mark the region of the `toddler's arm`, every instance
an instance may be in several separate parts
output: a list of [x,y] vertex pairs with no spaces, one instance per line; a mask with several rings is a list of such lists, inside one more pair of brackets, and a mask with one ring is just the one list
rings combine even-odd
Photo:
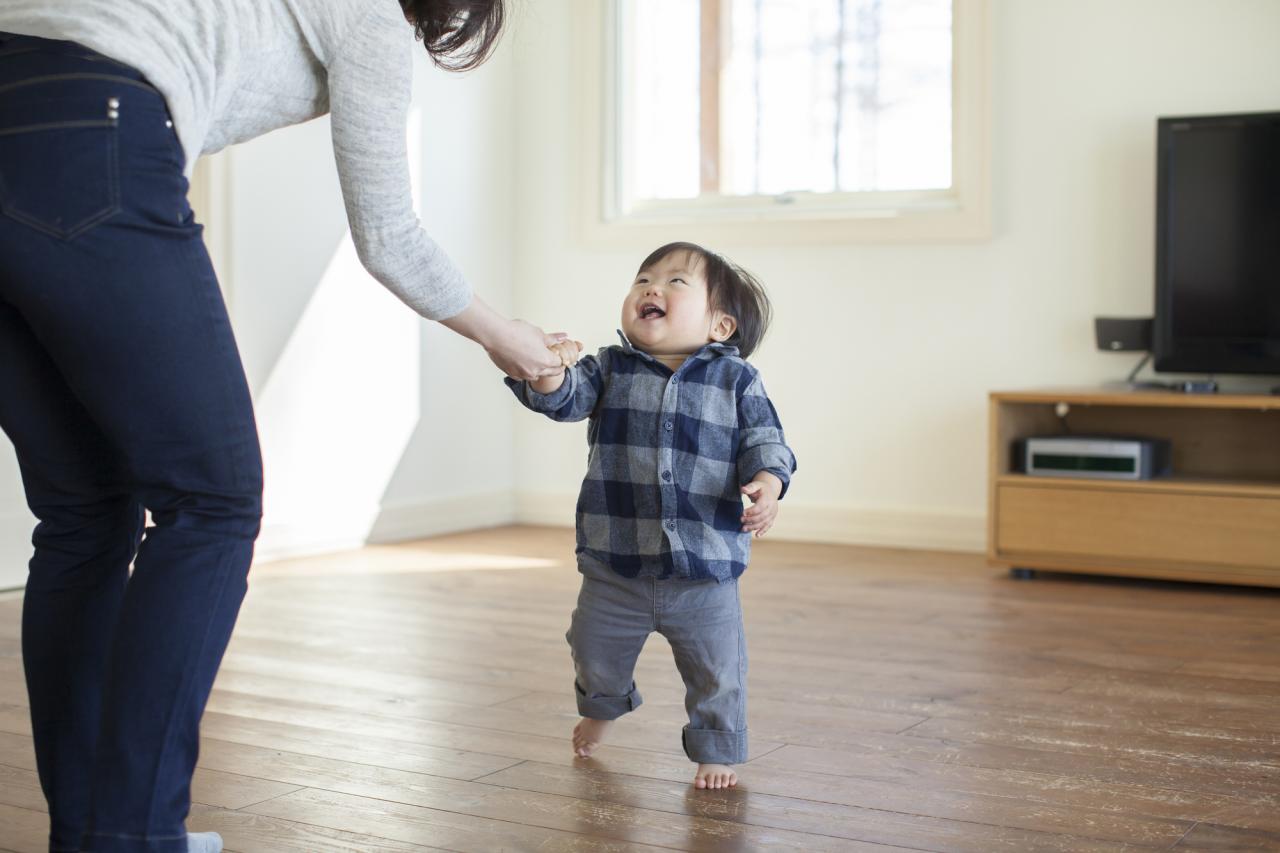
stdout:
[[[608,368],[608,350],[601,350],[598,356],[585,356],[558,374],[532,382],[523,381],[518,382],[509,378],[504,380],[523,405],[533,411],[541,413],[556,421],[571,422],[584,420],[591,415],[603,390]],[[565,342],[571,346],[575,342]]]
[[[740,486],[745,486],[760,479],[760,474],[766,473],[778,481],[776,498],[781,499],[787,491],[792,473],[796,470],[795,456],[785,441],[783,430],[775,409],[766,393],[758,371],[749,366],[739,381],[737,406],[738,410],[739,440],[737,451],[737,467]],[[766,485],[772,486],[772,482],[766,481]]]

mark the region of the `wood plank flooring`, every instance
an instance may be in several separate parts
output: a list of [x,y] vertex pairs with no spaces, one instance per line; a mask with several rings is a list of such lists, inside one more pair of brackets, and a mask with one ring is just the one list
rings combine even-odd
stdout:
[[[259,567],[205,717],[190,828],[221,832],[230,851],[894,851],[1280,851],[1280,591],[1057,576],[1017,582],[976,556],[762,542],[742,586],[751,660],[751,757],[733,791],[692,790],[692,768],[679,747],[683,691],[663,638],[651,637],[637,669],[644,706],[615,726],[613,740],[591,760],[573,759],[567,737],[576,719],[565,631],[578,586],[568,529],[508,528]],[[18,642],[20,600],[0,599],[0,850],[43,850],[47,824],[34,766]]]

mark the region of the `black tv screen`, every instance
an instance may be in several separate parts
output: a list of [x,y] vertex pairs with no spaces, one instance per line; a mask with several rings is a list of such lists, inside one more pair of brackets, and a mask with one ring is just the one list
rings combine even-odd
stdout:
[[1207,373],[1280,373],[1280,112],[1158,119],[1156,304],[1154,334],[1155,368],[1160,371]]

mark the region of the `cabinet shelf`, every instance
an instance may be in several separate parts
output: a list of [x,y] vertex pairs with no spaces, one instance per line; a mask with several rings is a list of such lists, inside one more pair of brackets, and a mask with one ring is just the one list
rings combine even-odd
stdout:
[[[991,565],[1280,587],[1280,398],[1249,395],[1187,395],[1171,393],[1057,389],[993,393],[990,398],[990,441],[988,559]],[[1020,438],[1060,434],[1133,435],[1167,439],[1171,446],[1174,475],[1150,480],[1029,476],[1015,471],[1012,446]]]
[[1013,473],[1000,475],[997,479],[997,485],[1045,487],[1050,488],[1127,491],[1137,492],[1236,495],[1248,497],[1266,497],[1280,499],[1280,481],[1235,479],[1229,480],[1220,478],[1177,475],[1148,480],[1120,480],[1112,479],[1040,476]]

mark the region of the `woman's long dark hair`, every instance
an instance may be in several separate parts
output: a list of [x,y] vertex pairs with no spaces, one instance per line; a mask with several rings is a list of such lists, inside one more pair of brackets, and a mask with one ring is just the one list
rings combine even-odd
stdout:
[[435,64],[449,71],[467,71],[479,66],[489,58],[498,40],[505,22],[504,0],[400,0],[402,8]]

